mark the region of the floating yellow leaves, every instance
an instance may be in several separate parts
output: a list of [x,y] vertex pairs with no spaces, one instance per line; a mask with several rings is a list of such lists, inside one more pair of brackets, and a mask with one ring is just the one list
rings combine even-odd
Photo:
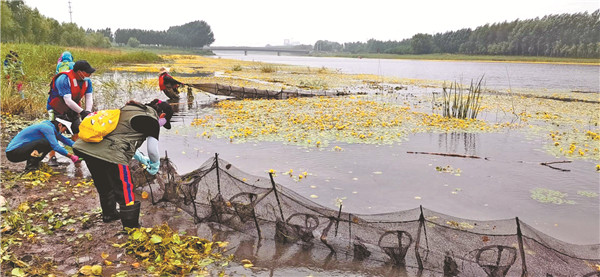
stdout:
[[[192,126],[204,129],[202,134],[214,133],[217,137],[226,138],[235,143],[240,143],[248,140],[261,141],[280,141],[312,147],[323,147],[333,140],[350,143],[386,144],[402,141],[410,132],[443,132],[459,130],[474,132],[490,131],[505,125],[491,125],[479,120],[464,120],[417,112],[411,112],[409,107],[383,101],[375,101],[359,97],[313,97],[281,100],[258,100],[222,101],[217,103],[215,114],[209,114],[192,122]],[[343,151],[337,145],[333,151]]]

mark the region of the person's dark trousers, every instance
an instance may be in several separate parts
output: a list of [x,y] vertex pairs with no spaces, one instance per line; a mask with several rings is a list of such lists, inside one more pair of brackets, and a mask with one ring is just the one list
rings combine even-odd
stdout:
[[[135,206],[135,197],[133,191],[133,183],[128,165],[122,165],[108,162],[88,155],[74,149],[75,154],[83,158],[91,174],[96,188],[98,192],[102,209],[103,221],[108,222],[121,218],[123,215],[124,211],[129,211],[129,206]],[[118,212],[116,208],[118,202],[121,212]],[[139,207],[137,211],[139,218]]]
[[[6,152],[6,156],[9,161],[14,162],[18,162],[27,161],[26,168],[25,170],[28,171],[34,170],[38,168],[41,161],[52,149],[49,142],[44,139],[39,139],[25,144],[18,148]],[[31,155],[35,149],[37,151],[39,156],[35,157]]]

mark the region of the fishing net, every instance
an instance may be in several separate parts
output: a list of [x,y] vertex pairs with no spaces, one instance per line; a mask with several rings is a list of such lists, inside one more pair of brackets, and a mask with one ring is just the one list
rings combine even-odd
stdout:
[[421,207],[410,210],[383,214],[355,214],[344,212],[341,205],[339,211],[321,206],[274,182],[272,176],[261,177],[247,174],[216,155],[195,170],[180,176],[167,158],[162,162],[160,173],[152,177],[136,164],[131,167],[138,186],[150,185],[153,202],[168,202],[174,204],[192,216],[197,224],[216,224],[251,238],[258,238],[258,244],[252,239],[240,242],[235,254],[257,254],[257,247],[270,243],[274,249],[270,256],[298,263],[305,259],[325,267],[337,264],[348,270],[366,271],[370,275],[421,276],[544,276],[600,276],[600,245],[575,245],[563,242],[541,233],[517,218],[502,220],[480,221],[457,218]]

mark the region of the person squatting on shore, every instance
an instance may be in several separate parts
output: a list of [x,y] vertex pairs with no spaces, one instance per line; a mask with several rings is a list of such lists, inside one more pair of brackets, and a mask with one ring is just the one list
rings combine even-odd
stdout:
[[162,92],[164,92],[167,97],[172,100],[175,99],[179,99],[179,94],[178,87],[181,85],[185,85],[185,84],[176,80],[171,76],[168,74],[169,70],[168,68],[162,67],[161,67],[159,71],[159,87]]
[[[173,108],[167,103],[157,99],[145,105],[130,100],[121,110],[116,128],[99,142],[93,143],[77,140],[73,147],[75,153],[85,159],[86,164],[90,172],[99,195],[102,212],[102,218],[105,223],[120,219],[124,227],[135,228],[139,227],[139,216],[141,203],[135,200],[133,182],[129,167],[129,163],[132,157],[144,164],[148,172],[153,175],[157,174],[160,164],[160,159],[158,147],[158,141],[161,126],[167,129],[171,128],[170,121],[173,114]],[[145,140],[147,144],[148,157],[144,156],[138,149]],[[120,211],[115,207],[118,202]]]
[[19,162],[26,161],[26,171],[30,171],[37,170],[42,159],[52,150],[53,150],[71,159],[75,163],[79,162],[79,156],[68,153],[66,149],[57,142],[61,141],[64,145],[73,146],[74,142],[70,139],[61,135],[66,131],[72,132],[69,121],[58,119],[51,121],[47,120],[27,127],[18,133],[10,142],[6,148],[6,156],[9,161],[14,162]]
[[[56,117],[66,120],[72,123],[71,128],[73,132],[72,140],[76,141],[78,137],[80,122],[91,112],[93,105],[93,92],[92,83],[89,78],[95,71],[88,62],[84,60],[79,60],[73,66],[73,70],[69,70],[65,72],[60,72],[54,76],[50,84],[50,90],[47,105],[50,121]],[[57,165],[55,157],[51,154],[49,160],[49,165]],[[85,109],[81,107],[81,101],[85,96]]]

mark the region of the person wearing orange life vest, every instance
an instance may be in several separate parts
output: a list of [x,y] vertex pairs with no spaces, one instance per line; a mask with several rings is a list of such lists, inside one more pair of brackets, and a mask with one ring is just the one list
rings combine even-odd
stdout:
[[[91,112],[93,105],[93,92],[92,83],[89,78],[95,71],[87,61],[83,60],[79,60],[74,64],[73,69],[65,72],[61,72],[53,77],[50,86],[50,90],[47,105],[47,110],[53,110],[55,116],[66,120],[72,123],[71,127],[73,131],[73,140],[76,140],[79,132],[79,127],[81,120],[87,116]],[[81,100],[85,98],[85,108],[81,108]]]
[[[57,74],[61,72],[65,72],[73,69],[74,65],[73,58],[72,54],[68,51],[64,51],[61,55],[57,63],[55,74]],[[59,166],[57,159],[55,155],[55,151],[51,151],[48,155],[48,160],[47,164],[50,166]],[[49,120],[55,120],[55,114],[53,109],[49,107],[48,112],[49,116]]]
[[162,67],[161,67],[159,71],[159,86],[160,90],[164,92],[166,96],[170,99],[179,99],[179,94],[178,87],[181,85],[185,85],[185,84],[176,80],[171,76],[168,74],[169,70],[168,68]]

